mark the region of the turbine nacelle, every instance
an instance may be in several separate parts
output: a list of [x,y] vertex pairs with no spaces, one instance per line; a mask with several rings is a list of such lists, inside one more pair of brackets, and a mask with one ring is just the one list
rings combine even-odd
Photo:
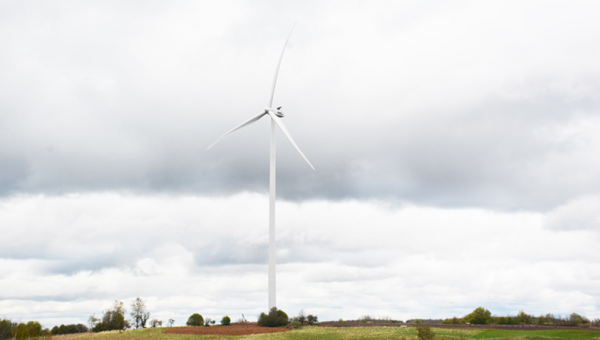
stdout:
[[272,112],[277,116],[281,118],[284,118],[285,116],[282,110],[280,109],[282,108],[281,106],[276,109],[278,110],[273,110],[273,109],[268,107],[266,108],[264,113],[267,114],[270,112]]

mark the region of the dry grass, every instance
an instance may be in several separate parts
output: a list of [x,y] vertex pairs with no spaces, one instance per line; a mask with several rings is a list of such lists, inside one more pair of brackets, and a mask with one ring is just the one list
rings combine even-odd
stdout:
[[[120,332],[87,333],[60,337],[65,340],[180,340],[239,339],[264,340],[268,339],[279,340],[305,340],[312,339],[339,340],[353,339],[378,340],[394,339],[401,340],[418,340],[415,327],[359,327],[335,328],[311,326],[283,333],[261,334],[242,336],[197,335],[187,334],[164,334],[163,331],[169,328],[161,328],[137,330],[131,330]],[[436,340],[477,340],[481,339],[550,340],[585,339],[600,339],[600,331],[563,330],[557,331],[550,330],[536,331],[491,330],[475,329],[455,329],[433,328],[436,335]]]

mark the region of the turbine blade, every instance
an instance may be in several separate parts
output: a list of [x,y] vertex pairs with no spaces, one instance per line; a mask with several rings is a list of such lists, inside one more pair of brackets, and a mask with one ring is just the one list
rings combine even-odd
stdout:
[[296,20],[286,40],[280,56],[280,57],[276,70],[273,82],[271,97],[269,103],[268,107],[271,108],[273,104],[274,95],[278,76],[279,71],[282,61],[286,47],[294,29],[297,22]]
[[210,145],[207,149],[208,150],[211,148],[223,139],[234,132],[257,121],[265,115],[268,114],[264,112],[260,114],[243,123],[229,131],[222,136]]
[[316,170],[307,158],[296,144],[285,126],[282,120],[278,117],[271,111],[269,109],[268,113],[273,120],[292,144],[304,159],[313,170]]

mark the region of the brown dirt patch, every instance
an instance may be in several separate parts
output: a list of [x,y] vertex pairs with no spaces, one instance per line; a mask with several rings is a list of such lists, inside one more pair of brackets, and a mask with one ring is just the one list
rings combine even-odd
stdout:
[[183,334],[206,335],[213,335],[236,336],[269,333],[277,333],[290,331],[290,329],[280,328],[260,327],[256,325],[250,325],[246,326],[240,325],[233,325],[228,326],[195,327],[182,327],[166,329],[163,333],[166,334]]

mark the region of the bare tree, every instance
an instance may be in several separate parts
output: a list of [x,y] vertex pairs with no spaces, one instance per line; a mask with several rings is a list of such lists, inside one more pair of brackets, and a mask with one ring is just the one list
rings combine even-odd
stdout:
[[157,326],[161,326],[162,328],[162,321],[161,321],[157,319],[152,319],[154,320],[151,320],[150,324],[152,328],[156,328]]
[[100,319],[95,317],[95,314],[93,314],[88,318],[88,322],[89,328],[90,330],[94,328],[98,322],[99,323],[101,321]]
[[150,317],[150,313],[146,310],[146,306],[143,300],[138,297],[133,301],[131,305],[132,309],[131,315],[135,321],[136,328],[145,328],[146,323]]
[[296,316],[296,321],[298,321],[303,325],[307,320],[306,315],[303,309],[302,308],[299,312],[297,318]]
[[174,325],[175,320],[171,318],[168,320],[168,324],[170,328],[171,327]]
[[369,315],[364,315],[359,318],[359,322],[366,323],[373,320],[373,318]]

